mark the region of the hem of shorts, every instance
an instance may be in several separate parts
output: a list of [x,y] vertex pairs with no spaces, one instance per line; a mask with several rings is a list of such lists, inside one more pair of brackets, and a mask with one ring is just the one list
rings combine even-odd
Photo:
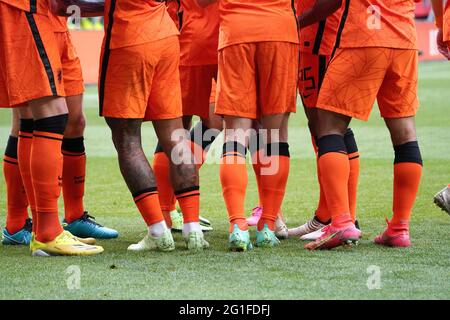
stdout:
[[238,114],[230,112],[225,111],[223,112],[215,112],[216,115],[223,116],[231,116],[235,117],[246,118],[255,120],[260,118],[262,116],[267,116],[280,114],[291,113],[296,113],[296,110],[292,111],[290,110],[283,112],[260,113],[258,113],[258,115],[247,113],[240,113]]
[[141,117],[135,117],[119,115],[113,115],[105,114],[105,112],[103,112],[100,116],[105,118],[122,119],[141,119],[144,121],[149,121],[166,120],[170,120],[180,118],[182,117],[182,114],[181,114],[177,116],[172,114],[173,115],[164,115],[153,117],[147,117],[144,115]]
[[220,112],[213,112],[217,115],[222,116],[229,116],[242,118],[246,118],[255,120],[258,119],[258,116],[254,114],[246,113],[239,113],[239,114],[227,111],[222,111]]
[[76,89],[70,90],[65,89],[65,93],[64,97],[68,97],[75,96],[79,95],[84,94],[85,90],[84,86],[83,86]]
[[355,113],[341,109],[337,107],[327,105],[319,104],[315,107],[318,109],[329,111],[343,115],[353,118],[355,118],[364,121],[368,121],[369,117],[370,116],[365,117],[358,115]]
[[416,110],[410,112],[400,113],[402,114],[390,115],[384,115],[380,114],[382,118],[387,119],[396,119],[410,117],[416,116],[417,112],[417,108]]
[[287,40],[280,40],[275,39],[271,40],[254,40],[250,41],[246,40],[239,41],[228,43],[224,45],[219,45],[218,50],[219,51],[227,47],[235,45],[250,43],[254,43],[273,42],[280,42],[296,44],[298,45],[299,43],[299,41]]
[[[209,119],[209,112],[208,115],[204,114],[202,114],[198,112],[183,112],[183,116],[197,116],[203,119]],[[206,117],[204,116],[206,115]],[[208,104],[209,106],[209,103]]]
[[10,104],[6,106],[4,106],[0,105],[0,108],[15,108],[24,106],[26,104],[31,101],[43,98],[50,97],[63,97],[65,96],[58,93],[57,95],[51,94],[53,93],[49,91],[48,93],[44,94],[39,94],[33,95],[19,99],[16,101],[9,102]]

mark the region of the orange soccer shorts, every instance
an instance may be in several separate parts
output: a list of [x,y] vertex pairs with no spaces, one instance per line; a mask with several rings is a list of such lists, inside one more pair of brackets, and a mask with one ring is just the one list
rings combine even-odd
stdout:
[[106,44],[102,52],[102,60],[100,64],[99,98],[100,102],[100,115],[105,117],[152,120],[174,119],[182,116],[182,108],[179,69],[179,59],[180,53],[178,37],[174,36],[138,45],[118,48],[109,50]]
[[0,45],[1,49],[0,60],[0,107],[13,107],[22,105],[28,101],[48,96],[64,96],[65,94],[62,74],[63,70],[61,63],[57,41],[54,34],[52,21],[45,15],[28,13],[0,1]]
[[232,45],[219,50],[219,67],[217,88],[216,107],[215,112],[220,115],[225,115],[256,119],[262,116],[296,111],[296,105],[298,70],[299,49],[297,44],[286,42],[257,42]]
[[370,114],[376,98],[380,110],[381,116],[385,118],[397,118],[414,116],[418,108],[417,88],[418,82],[418,50],[371,47],[362,48],[345,48],[337,49],[335,54],[328,66],[324,80],[321,87],[317,104],[318,108],[334,112],[367,121]]
[[204,65],[202,66],[180,66],[180,73],[181,87],[183,111],[183,115],[196,115],[204,119],[209,118],[209,106],[211,98],[213,98],[213,81],[217,79],[217,75],[218,65]]
[[302,102],[305,107],[312,108],[316,107],[318,97],[320,88],[324,78],[326,69],[329,62],[329,56],[325,55],[319,55],[306,52],[301,52],[300,54],[298,87]]
[[73,96],[82,94],[84,91],[84,84],[83,80],[81,64],[71,40],[70,32],[56,32],[55,37],[58,45],[62,67],[62,74],[64,86],[65,96]]

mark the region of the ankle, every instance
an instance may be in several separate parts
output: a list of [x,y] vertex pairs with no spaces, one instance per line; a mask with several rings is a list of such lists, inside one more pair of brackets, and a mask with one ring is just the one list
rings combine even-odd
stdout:
[[275,221],[264,218],[262,218],[258,221],[258,225],[257,227],[258,231],[261,231],[264,227],[266,224],[270,230],[273,231],[275,230]]
[[190,232],[200,232],[202,231],[199,222],[187,222],[189,223],[184,223],[182,233],[184,237],[188,236]]
[[332,223],[331,221],[332,226],[339,229],[348,227],[355,224],[352,221],[350,214],[345,214],[334,217],[332,217]]
[[167,229],[168,229],[165,221],[163,220],[156,223],[152,224],[148,226],[148,230],[149,234],[153,237],[161,237]]
[[245,218],[238,218],[236,219],[232,219],[230,222],[230,233],[233,232],[234,226],[236,224],[241,231],[246,231],[248,230],[248,226],[247,222]]

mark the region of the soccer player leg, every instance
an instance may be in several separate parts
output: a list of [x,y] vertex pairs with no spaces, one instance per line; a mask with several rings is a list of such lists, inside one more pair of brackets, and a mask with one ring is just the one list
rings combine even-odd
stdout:
[[410,247],[409,226],[410,218],[419,187],[422,170],[422,158],[417,140],[414,116],[418,108],[417,87],[418,51],[412,50],[391,49],[391,64],[387,72],[387,76],[380,89],[378,96],[380,112],[385,121],[390,133],[395,152],[394,169],[393,216],[384,233],[375,239],[376,243],[388,246],[401,247]]
[[35,199],[33,186],[31,176],[31,165],[30,161],[34,124],[33,115],[29,107],[21,107],[17,109],[19,114],[19,121],[18,154],[18,164],[20,173],[31,212],[33,221],[32,230],[35,234],[37,223],[37,219]]
[[225,125],[225,133],[223,149],[220,164],[220,179],[222,186],[222,191],[228,214],[230,223],[229,232],[229,249],[233,251],[246,251],[252,249],[248,227],[245,217],[245,211],[244,207],[246,191],[248,182],[246,163],[247,142],[251,131],[252,119],[235,117],[224,115]]
[[71,232],[74,236],[85,238],[96,238],[103,239],[114,238],[118,236],[118,231],[104,227],[93,220],[94,218],[85,212],[83,200],[85,191],[86,161],[86,156],[84,142],[84,133],[86,121],[83,111],[83,99],[84,85],[80,61],[73,46],[69,32],[56,32],[54,34],[58,44],[62,68],[62,75],[68,110],[69,114],[62,145],[63,163],[62,190],[64,201],[64,209],[65,217],[63,223],[64,229]]
[[161,55],[154,72],[152,85],[150,89],[146,119],[152,120],[159,141],[169,160],[171,183],[173,187],[175,196],[183,214],[183,236],[189,250],[202,250],[210,245],[204,239],[202,230],[199,221],[199,204],[200,194],[199,189],[198,170],[191,151],[187,131],[183,126],[181,118],[182,113],[180,79],[179,74],[179,44],[177,36],[160,40]]
[[308,121],[308,126],[310,131],[313,148],[316,155],[317,169],[317,174],[319,185],[319,201],[313,218],[304,224],[295,228],[289,229],[289,236],[295,236],[299,237],[303,240],[314,240],[322,234],[321,229],[331,222],[331,215],[328,209],[325,196],[320,178],[320,172],[318,164],[317,131],[317,111],[316,107],[319,90],[325,74],[326,66],[329,61],[329,56],[320,55],[304,52],[300,52],[299,75],[299,91]]
[[185,116],[191,116],[196,115],[200,117],[201,121],[197,123],[195,127],[191,129],[190,136],[191,147],[194,154],[196,163],[200,168],[205,160],[206,154],[210,146],[221,131],[223,126],[221,118],[213,113],[214,101],[211,101],[212,89],[213,80],[217,77],[217,65],[203,65],[205,66],[180,67],[181,90],[182,94],[183,112]]
[[[158,196],[155,177],[148,161],[142,147],[141,140],[141,119],[129,119],[106,117],[106,121],[111,130],[113,142],[118,155],[120,171],[133,197],[135,204],[142,216],[148,228],[148,234],[139,242],[128,247],[129,251],[139,251],[155,249],[162,251],[174,251],[175,245],[172,236],[165,222],[161,209]],[[108,110],[108,105],[105,104],[104,108]],[[108,103],[107,97],[105,102]]]
[[[8,78],[10,106],[21,105],[27,103],[31,111],[31,116],[25,112],[20,111],[23,127],[20,131],[18,146],[18,154],[19,164],[24,185],[33,215],[35,236],[31,238],[30,247],[33,255],[38,256],[63,255],[85,255],[99,253],[104,250],[100,247],[85,246],[68,233],[63,231],[59,222],[57,201],[60,193],[60,181],[62,170],[61,142],[67,119],[67,109],[64,99],[59,97],[64,95],[61,73],[61,63],[57,43],[54,36],[53,25],[48,16],[24,12],[7,5],[0,3],[0,9],[2,17],[0,24],[1,33],[6,47],[5,52],[10,52],[12,58],[6,60],[5,72],[9,74],[21,74],[20,79],[16,76]],[[33,66],[24,72],[24,59],[30,62],[26,67]],[[13,25],[15,32],[3,32]]]
[[255,63],[256,43],[247,43],[226,47],[219,51],[219,66],[217,87],[216,114],[223,116],[225,121],[225,138],[220,165],[220,177],[223,195],[229,218],[230,224],[229,249],[235,251],[245,251],[252,248],[244,208],[245,196],[248,180],[246,165],[245,161],[248,142],[252,127],[252,120],[259,118],[257,106],[256,67]]
[[28,219],[28,200],[22,180],[18,163],[18,139],[20,122],[18,109],[12,109],[12,127],[5,151],[3,162],[3,172],[6,186],[7,202],[6,225],[2,233],[2,244],[8,245],[10,244],[14,245],[16,244],[29,245],[31,238],[31,219]]
[[201,250],[210,246],[204,239],[202,229],[199,222],[199,202],[200,198],[198,174],[198,169],[195,163],[188,139],[187,131],[183,128],[181,118],[174,118],[176,119],[153,120],[153,124],[160,143],[165,151],[167,157],[169,157],[169,162],[171,183],[174,189],[174,193],[183,214],[183,228],[182,233],[189,250]]
[[320,129],[318,135],[318,164],[321,182],[323,186],[328,208],[331,214],[331,223],[323,229],[324,233],[313,242],[309,243],[305,247],[310,250],[319,249],[330,249],[345,244],[350,244],[357,241],[360,236],[360,232],[355,227],[351,219],[348,192],[348,183],[350,172],[350,165],[346,146],[344,140],[344,134],[351,118],[337,113],[323,110],[318,110],[318,116]]
[[262,196],[261,200],[263,209],[262,218],[258,221],[256,246],[269,247],[278,245],[279,241],[275,235],[277,217],[280,211],[286,188],[290,164],[289,146],[287,137],[289,113],[296,111],[296,104],[298,69],[298,45],[285,42],[266,42],[257,44],[256,60],[258,65],[258,103],[262,118],[262,128],[267,130],[267,146],[259,152],[262,159],[261,172]]
[[90,255],[103,252],[103,248],[84,244],[68,232],[63,230],[59,222],[58,211],[58,199],[60,195],[62,174],[63,159],[61,151],[62,140],[68,117],[65,99],[61,97],[47,97],[28,102],[34,117],[34,127],[30,160],[31,168],[31,176],[35,198],[37,218],[36,234],[30,245],[33,255],[38,256],[65,255]]
[[[332,216],[332,223],[324,229],[325,233],[315,241],[305,246],[309,249],[329,249],[343,244],[356,242],[360,236],[360,231],[356,229],[351,217],[350,211],[348,186],[350,174],[350,162],[344,136],[351,118],[353,117],[363,120],[367,120],[389,64],[389,59],[382,48],[357,48],[353,49],[338,49],[327,70],[319,95],[317,104],[318,110],[318,160],[320,179],[323,186],[327,203]],[[371,69],[371,73],[364,71]]]
[[[128,246],[128,250],[137,251],[156,249],[162,251],[171,251],[176,248],[170,231],[167,227],[161,209],[154,175],[141,145],[141,125],[146,113],[149,101],[150,91],[158,57],[163,49],[159,43],[148,43],[146,44],[109,50],[104,50],[102,56],[102,72],[100,76],[100,110],[112,132],[112,139],[117,152],[120,170],[137,207],[143,218],[148,228],[148,233],[139,243]],[[136,64],[130,64],[131,60]]]
[[182,214],[177,211],[175,206],[176,200],[170,180],[169,171],[170,173],[169,159],[163,149],[159,141],[154,152],[153,163],[152,165],[157,184],[160,203],[163,214],[168,227],[175,231],[182,232],[183,221]]
[[359,153],[354,134],[351,128],[348,128],[344,136],[344,142],[346,146],[349,159],[350,169],[348,184],[348,191],[350,211],[351,217],[357,228],[359,228],[359,224],[356,215],[356,205],[358,184],[359,178],[360,166]]
[[266,143],[264,139],[264,135],[260,132],[261,126],[260,121],[254,120],[252,124],[253,129],[249,138],[249,144],[248,149],[250,153],[252,162],[252,166],[255,176],[257,184],[258,194],[258,204],[253,208],[250,217],[246,219],[249,226],[256,226],[261,217],[262,213],[262,194],[261,171],[261,158],[259,155],[261,150],[265,147]]

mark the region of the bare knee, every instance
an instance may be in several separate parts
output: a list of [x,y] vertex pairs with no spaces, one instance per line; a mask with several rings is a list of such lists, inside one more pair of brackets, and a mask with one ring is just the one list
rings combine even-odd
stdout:
[[344,136],[345,133],[351,120],[351,118],[347,116],[340,114],[324,110],[318,109],[317,112],[317,123],[316,127],[317,131],[317,136],[320,138],[324,136],[331,135],[339,135]]
[[112,135],[112,139],[117,151],[130,150],[137,147],[141,148],[141,136],[140,134],[141,120],[122,119],[112,118],[105,118],[108,125],[111,130]]
[[69,113],[68,122],[65,130],[64,135],[67,138],[71,138],[80,137],[84,135],[84,131],[86,126],[86,120],[85,116],[82,112],[77,114],[73,114]]
[[408,142],[417,140],[415,125],[415,121],[414,117],[406,117],[408,118],[387,119],[386,117],[385,122],[390,132],[391,138],[392,143],[394,146],[401,145]]

